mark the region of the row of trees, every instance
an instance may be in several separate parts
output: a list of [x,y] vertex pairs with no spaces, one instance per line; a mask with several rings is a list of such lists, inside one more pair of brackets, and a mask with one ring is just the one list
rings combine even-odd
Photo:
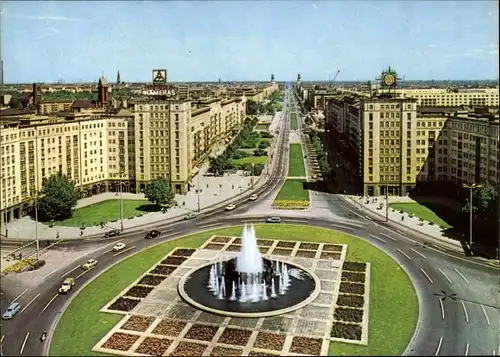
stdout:
[[319,167],[322,174],[326,177],[330,175],[331,168],[328,159],[328,157],[323,144],[319,136],[315,131],[311,131],[309,134],[310,139],[313,147],[316,152]]
[[[253,142],[252,138],[256,135],[253,131],[253,129],[258,122],[258,119],[249,119],[247,118],[243,127],[236,137],[233,140],[226,148],[222,154],[216,157],[209,157],[209,169],[207,171],[217,176],[223,175],[224,172],[235,169],[235,165],[231,162],[234,158],[242,158],[247,154],[242,151],[238,150],[246,141]],[[258,146],[260,147],[253,151],[255,156],[261,156],[266,155],[265,147]],[[254,174],[258,176],[262,172],[264,165],[254,165]],[[247,170],[249,167],[252,171],[251,165],[244,165],[243,170]],[[269,144],[265,144],[267,148]],[[251,147],[255,147],[255,145]]]
[[[49,177],[44,184],[42,193],[38,200],[38,212],[40,221],[63,220],[72,217],[74,207],[76,206],[78,198],[78,192],[73,182],[70,181],[66,175],[60,174],[56,174]],[[157,179],[149,184],[145,190],[145,195],[148,200],[158,206],[169,204],[175,196],[167,179]]]
[[276,91],[269,96],[268,100],[265,104],[256,102],[252,100],[248,100],[246,104],[246,112],[248,115],[252,115],[265,114],[274,115],[277,111],[281,111],[283,107],[284,93],[283,91]]
[[[474,189],[472,199],[473,226],[475,239],[483,244],[494,244],[498,241],[495,237],[498,223],[499,207],[499,193],[496,188],[496,187],[489,183],[485,183],[481,187]],[[471,203],[470,199],[467,199],[465,204],[462,208],[462,211],[470,215]],[[491,240],[487,238],[491,236]]]

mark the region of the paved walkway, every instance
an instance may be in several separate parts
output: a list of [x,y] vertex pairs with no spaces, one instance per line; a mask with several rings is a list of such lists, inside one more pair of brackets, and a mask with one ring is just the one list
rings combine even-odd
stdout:
[[[390,221],[397,223],[401,225],[439,240],[450,245],[462,248],[461,243],[453,239],[447,237],[439,226],[435,225],[430,225],[427,221],[421,222],[418,217],[410,218],[407,213],[402,214],[397,211],[393,212],[392,209],[389,209],[388,217]],[[359,208],[366,209],[384,218],[386,214],[385,196],[373,197],[368,198],[366,197],[360,198],[359,196],[345,195],[339,195],[342,197],[348,202],[359,207]],[[389,196],[388,199],[389,204],[394,203],[417,203],[409,197]],[[382,204],[382,209],[379,208]]]

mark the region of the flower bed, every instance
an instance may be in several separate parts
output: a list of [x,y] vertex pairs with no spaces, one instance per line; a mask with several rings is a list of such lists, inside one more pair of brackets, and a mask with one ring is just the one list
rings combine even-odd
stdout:
[[300,243],[299,249],[316,250],[319,248],[319,244],[315,243],[302,243],[304,242]]
[[276,247],[281,248],[292,248],[292,250],[295,246],[296,244],[295,242],[279,241]]
[[141,299],[132,299],[123,297],[119,297],[114,303],[110,305],[108,309],[110,310],[114,310],[127,312],[132,310],[139,304],[140,300]]
[[303,257],[310,258],[314,258],[316,254],[317,253],[313,251],[309,251],[299,250],[296,253],[296,257]]
[[152,337],[147,337],[139,346],[134,352],[144,354],[156,356],[161,356],[165,353],[172,343],[172,340],[168,339],[164,339]]
[[341,257],[341,253],[331,252],[327,252],[323,251],[321,254],[320,258],[323,259],[332,259],[339,260]]
[[267,252],[268,252],[270,248],[268,247],[258,247],[259,250],[262,255],[267,254]]
[[331,333],[331,337],[344,339],[351,340],[356,340],[360,341],[362,334],[362,330],[361,326],[355,324],[351,324],[338,322],[334,322],[332,326]]
[[253,351],[253,350],[249,352],[249,356],[279,356],[279,354],[274,354],[265,352],[255,351]]
[[121,329],[126,330],[142,332],[146,331],[149,326],[155,321],[155,317],[150,317],[134,315],[122,326],[121,325]]
[[272,246],[273,242],[272,240],[258,239],[257,242],[258,246],[268,247]]
[[292,250],[290,249],[283,249],[275,248],[272,253],[273,255],[290,256],[291,256]]
[[252,333],[251,331],[231,328],[226,328],[220,337],[218,341],[220,343],[230,344],[235,345],[244,346],[247,344]]
[[352,322],[358,323],[362,322],[363,318],[363,310],[361,309],[349,308],[339,308],[339,307],[335,309],[334,316],[335,320],[339,321]]
[[34,265],[36,261],[36,259],[32,258],[26,258],[28,259],[23,259],[11,265],[2,271],[2,272],[7,273],[18,273],[23,271],[30,266]]
[[231,237],[219,236],[215,236],[217,237],[212,238],[211,242],[214,243],[228,243],[231,239]]
[[353,262],[345,261],[343,264],[343,271],[366,272],[366,263],[358,262]]
[[362,308],[364,304],[364,298],[363,296],[355,295],[343,294],[339,294],[336,304],[339,306],[353,307],[356,308]]
[[202,356],[203,353],[207,347],[206,345],[198,344],[199,343],[185,342],[180,342],[175,349],[170,355],[173,356]]
[[242,240],[241,238],[237,238],[231,243],[233,244],[237,244],[241,245],[242,244]]
[[342,282],[340,286],[340,292],[343,293],[356,294],[360,295],[364,295],[365,291],[365,288],[363,284],[358,283],[354,283]]
[[286,336],[278,334],[265,332],[259,332],[253,346],[255,348],[267,349],[272,350],[281,351],[283,348],[285,342]]
[[197,250],[193,249],[186,249],[182,248],[174,251],[171,255],[187,257],[191,256]]
[[279,209],[307,209],[309,206],[309,201],[307,200],[275,200],[272,205],[272,208]]
[[129,289],[124,295],[126,296],[140,298],[145,298],[153,289],[152,287],[140,286],[136,285]]
[[204,248],[204,249],[213,250],[223,250],[221,249],[225,246],[221,244],[217,244],[209,243],[211,244],[207,244]]
[[308,355],[320,355],[321,351],[322,339],[317,339],[302,337],[293,337],[292,344],[290,348],[290,352],[297,353],[303,355],[307,354]]
[[240,251],[241,249],[241,245],[231,245],[226,248],[226,251]]
[[188,259],[185,257],[175,257],[169,256],[161,262],[161,264],[168,265],[180,265],[185,261]]
[[323,251],[336,252],[341,252],[343,248],[341,245],[327,244],[325,244],[322,249]]
[[128,351],[137,340],[140,337],[136,335],[131,335],[123,333],[115,333],[103,344],[102,348],[111,349],[121,351]]
[[217,347],[214,347],[210,355],[211,356],[240,356],[242,355],[242,351],[241,349],[237,349],[219,346],[215,346]]
[[365,274],[363,273],[346,272],[342,272],[342,276],[341,279],[342,281],[346,281],[360,283],[364,283],[365,281]]
[[153,269],[150,273],[154,274],[167,276],[171,274],[174,270],[175,272],[176,267],[172,267],[168,266],[159,265]]
[[219,327],[203,325],[197,324],[195,324],[191,326],[191,327],[188,331],[184,337],[188,339],[200,340],[205,341],[211,341],[217,332]]
[[152,333],[155,334],[159,335],[177,337],[184,328],[185,327],[187,323],[179,321],[167,319],[164,319],[156,326]]
[[138,282],[138,284],[143,285],[157,286],[158,285],[164,280],[166,279],[166,276],[158,275],[148,275],[150,274],[146,275]]

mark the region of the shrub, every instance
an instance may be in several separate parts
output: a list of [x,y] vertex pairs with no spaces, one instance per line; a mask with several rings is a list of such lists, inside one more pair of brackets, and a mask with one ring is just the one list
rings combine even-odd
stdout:
[[261,149],[257,149],[253,151],[253,155],[256,156],[266,156],[267,154],[267,152],[265,150]]
[[273,208],[282,209],[304,209],[309,207],[309,201],[305,200],[277,200],[273,202]]
[[3,272],[10,273],[14,272],[18,273],[21,272],[31,265],[35,264],[36,260],[37,259],[31,258],[28,258],[18,261],[10,266],[3,270]]

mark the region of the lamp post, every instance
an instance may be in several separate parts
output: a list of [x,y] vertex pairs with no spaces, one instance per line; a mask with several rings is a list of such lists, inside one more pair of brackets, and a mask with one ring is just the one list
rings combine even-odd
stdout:
[[40,258],[39,249],[40,251],[39,246],[38,227],[38,200],[39,194],[37,190],[35,198],[35,230],[36,250],[36,254],[37,268],[39,265],[39,256]]
[[469,249],[472,249],[473,231],[473,202],[472,204],[473,196],[473,190],[477,188],[481,188],[483,186],[482,185],[474,183],[470,185],[463,184],[463,187],[469,189],[470,194],[469,199]]
[[389,218],[389,210],[388,193],[388,183],[386,183],[385,188],[386,188],[385,192],[386,206],[386,210],[385,221],[388,222]]
[[120,217],[121,231],[123,232],[124,229],[123,224],[124,215],[123,204],[123,183],[122,179],[123,173],[124,172],[120,171],[120,193]]
[[252,163],[252,175],[251,179],[252,191],[254,188],[254,163]]
[[198,213],[199,213],[201,209],[200,206],[200,194],[201,190],[200,183],[200,178],[201,174],[199,171],[197,174],[197,209]]

